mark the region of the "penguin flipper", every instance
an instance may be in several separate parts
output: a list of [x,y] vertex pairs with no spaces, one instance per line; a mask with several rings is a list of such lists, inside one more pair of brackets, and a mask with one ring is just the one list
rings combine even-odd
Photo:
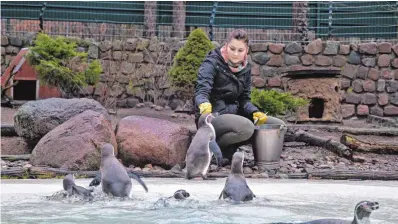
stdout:
[[134,179],[141,184],[143,188],[144,188],[147,193],[148,191],[148,189],[146,185],[139,176],[130,171],[131,172],[127,172],[129,177]]
[[218,200],[220,200],[224,194],[224,189],[220,194]]
[[101,171],[99,170],[96,175],[94,179],[90,182],[89,186],[91,187],[92,186],[98,186],[101,182],[102,174],[101,176]]
[[216,158],[218,167],[221,167],[222,165],[223,156],[220,148],[216,142],[217,141],[213,140],[211,142],[210,140],[209,147],[210,149],[214,154]]

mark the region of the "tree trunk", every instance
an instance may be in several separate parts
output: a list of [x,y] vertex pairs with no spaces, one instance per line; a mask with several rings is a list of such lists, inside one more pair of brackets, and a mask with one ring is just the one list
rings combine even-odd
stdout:
[[352,154],[351,149],[339,142],[329,139],[324,138],[314,135],[313,135],[302,130],[300,130],[295,133],[295,141],[305,142],[306,143],[312,145],[323,147],[336,153],[340,156],[343,156],[347,158],[351,158]]
[[183,1],[173,1],[173,20],[171,37],[184,38],[185,26],[186,13],[185,6],[185,2]]
[[145,28],[144,36],[148,38],[150,38],[154,36],[156,36],[156,19],[157,15],[156,11],[157,7],[157,2],[155,1],[145,1],[144,6],[145,9],[144,14],[144,30]]
[[308,31],[309,17],[309,9],[307,0],[302,2],[293,2],[293,9],[292,20],[293,30],[292,28],[293,36],[293,40],[299,42],[303,45],[305,45],[308,41],[309,40],[308,35],[309,29]]
[[398,145],[393,145],[380,143],[374,142],[376,143],[366,142],[355,138],[355,137],[345,134],[343,134],[340,140],[341,143],[356,151],[368,152],[379,153],[398,153]]
[[328,170],[326,171],[315,171],[307,173],[292,173],[288,174],[288,179],[306,179],[304,178],[313,179],[323,179],[344,180],[351,180],[349,179],[358,180],[398,180],[398,172],[394,171],[374,171],[352,170]]

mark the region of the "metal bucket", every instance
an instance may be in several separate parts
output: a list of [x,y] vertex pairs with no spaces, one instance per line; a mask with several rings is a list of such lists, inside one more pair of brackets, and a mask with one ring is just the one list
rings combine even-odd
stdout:
[[282,152],[284,137],[287,131],[287,127],[284,125],[263,124],[265,125],[257,126],[254,132],[252,146],[255,160],[258,167],[269,170],[273,169],[277,169],[281,166],[279,165],[280,157]]

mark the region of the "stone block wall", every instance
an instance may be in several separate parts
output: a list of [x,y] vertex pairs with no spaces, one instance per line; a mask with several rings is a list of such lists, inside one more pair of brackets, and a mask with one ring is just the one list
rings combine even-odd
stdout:
[[[398,116],[398,44],[393,46],[389,43],[370,43],[345,45],[335,41],[323,41],[316,39],[304,47],[297,43],[293,42],[287,44],[273,43],[260,43],[251,45],[249,60],[252,64],[252,79],[254,88],[276,88],[283,89],[284,81],[282,74],[288,70],[292,70],[325,68],[342,69],[339,78],[342,94],[341,106],[343,118],[372,114],[380,116]],[[82,91],[81,95],[92,94],[99,100],[106,95],[115,99],[116,107],[134,107],[137,103],[156,98],[156,104],[163,106],[169,105],[172,109],[187,104],[175,96],[167,80],[167,72],[178,49],[183,46],[184,42],[177,39],[169,39],[165,43],[155,39],[132,38],[125,41],[118,40],[98,42],[88,39],[77,49],[88,52],[90,59],[99,59],[103,67],[104,72],[101,76],[100,84],[95,88],[90,87]],[[20,38],[1,36],[1,63],[3,72],[7,63],[12,60],[22,47],[32,42],[30,38]]]
[[398,116],[398,44],[393,46],[391,43],[369,43],[344,45],[336,41],[328,41],[324,42],[317,38],[304,47],[294,42],[286,44],[266,43],[260,43],[251,45],[251,52],[249,60],[252,64],[253,86],[259,88],[282,88],[284,85],[284,80],[281,75],[288,70],[318,69],[322,68],[339,69],[342,71],[339,79],[342,92],[341,106],[343,118],[348,118],[354,116],[362,116],[370,114],[381,116]]

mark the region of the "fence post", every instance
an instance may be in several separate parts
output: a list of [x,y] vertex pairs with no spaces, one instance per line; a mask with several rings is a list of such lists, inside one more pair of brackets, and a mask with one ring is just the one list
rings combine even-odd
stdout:
[[47,3],[45,2],[43,2],[42,8],[41,8],[39,16],[39,22],[40,32],[42,32],[43,34],[44,30],[44,22],[43,20],[44,12],[46,8]]
[[329,14],[328,29],[328,39],[330,39],[332,35],[332,23],[333,7],[333,2],[331,1],[329,1]]
[[218,3],[216,0],[213,5],[212,13],[210,17],[210,21],[209,28],[210,26],[209,36],[211,41],[213,41],[213,27],[216,11],[216,10]]

